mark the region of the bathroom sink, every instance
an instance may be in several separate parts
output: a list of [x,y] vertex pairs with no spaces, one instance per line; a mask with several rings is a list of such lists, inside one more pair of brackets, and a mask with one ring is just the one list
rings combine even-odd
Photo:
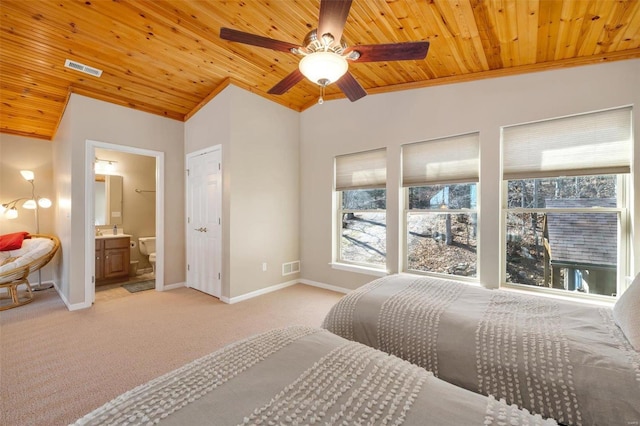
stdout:
[[96,235],[95,238],[98,239],[116,238],[129,237],[131,238],[133,236],[129,234],[119,234],[115,235],[111,234],[105,234],[103,235]]

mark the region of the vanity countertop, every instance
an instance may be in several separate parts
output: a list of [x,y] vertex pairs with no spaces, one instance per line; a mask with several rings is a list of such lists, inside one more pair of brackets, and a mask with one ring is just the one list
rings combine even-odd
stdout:
[[131,238],[132,236],[133,235],[125,234],[119,234],[115,235],[111,233],[106,233],[108,234],[100,235],[96,235],[95,238],[98,239],[117,238],[122,238],[127,237]]

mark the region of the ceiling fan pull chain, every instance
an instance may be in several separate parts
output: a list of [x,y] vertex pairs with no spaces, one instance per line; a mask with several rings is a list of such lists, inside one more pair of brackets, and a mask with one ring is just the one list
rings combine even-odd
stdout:
[[322,105],[324,102],[324,98],[323,100],[325,89],[325,85],[321,86],[321,92],[320,96],[318,100],[318,104]]

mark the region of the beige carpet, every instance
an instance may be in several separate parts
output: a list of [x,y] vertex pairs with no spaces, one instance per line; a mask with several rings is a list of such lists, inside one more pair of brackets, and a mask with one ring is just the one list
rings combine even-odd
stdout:
[[191,289],[183,288],[165,292],[145,291],[111,299],[104,297],[90,309],[69,312],[54,289],[37,292],[35,301],[30,304],[0,313],[0,424],[9,426],[20,425],[66,425],[125,391],[217,349],[229,343],[272,328],[296,324],[319,326],[329,309],[342,295],[337,293],[300,284],[232,305],[225,304],[212,297]]

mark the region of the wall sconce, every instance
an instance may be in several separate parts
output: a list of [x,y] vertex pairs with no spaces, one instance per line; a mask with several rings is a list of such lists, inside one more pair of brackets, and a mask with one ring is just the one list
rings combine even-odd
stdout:
[[117,163],[117,161],[108,160],[100,159],[96,157],[94,163],[94,170],[96,174],[110,175],[114,173],[116,169],[115,163]]
[[[35,187],[34,182],[35,176],[32,170],[22,170],[20,172],[24,179],[30,183],[32,188],[31,197],[22,197],[0,205],[0,213],[7,219],[15,219],[19,216],[17,206],[20,201],[24,201],[21,208],[34,210],[35,214],[36,228],[36,234],[39,234],[39,219],[38,212],[39,208],[48,208],[52,206],[52,201],[49,199],[35,195]],[[41,280],[41,271],[38,269],[38,278],[39,282],[37,286],[33,286],[32,289],[36,291],[43,290],[53,287],[53,285],[43,286]]]

